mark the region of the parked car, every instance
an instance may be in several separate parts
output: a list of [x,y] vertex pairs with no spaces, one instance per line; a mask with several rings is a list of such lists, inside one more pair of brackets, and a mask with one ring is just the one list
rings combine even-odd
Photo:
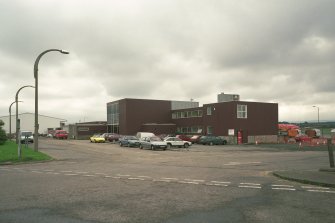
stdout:
[[189,141],[190,143],[191,139],[191,138],[186,135],[176,135],[176,137],[182,139],[180,140]]
[[136,137],[139,139],[141,139],[145,137],[151,137],[155,136],[155,134],[150,132],[137,132]]
[[56,130],[54,133],[54,138],[59,139],[67,139],[68,137],[68,133],[64,130]]
[[201,135],[194,135],[190,138],[190,142],[192,142],[194,144],[199,143],[199,138],[200,140]]
[[188,141],[183,140],[177,137],[168,137],[163,140],[167,143],[167,148],[174,147],[182,147],[187,148],[192,145],[192,143]]
[[140,143],[138,139],[134,136],[124,136],[119,139],[119,144],[122,148],[122,146],[135,147],[139,147],[140,145]]
[[114,133],[110,133],[107,139],[109,142],[114,142],[119,141],[119,140],[121,137],[121,135]]
[[105,143],[105,139],[102,135],[98,134],[96,134],[91,137],[90,138],[90,142],[99,143]]
[[227,141],[222,139],[222,138],[215,136],[201,136],[199,140],[199,144],[208,145],[223,145],[227,144]]
[[140,144],[139,148],[141,149],[146,148],[150,148],[148,149],[154,150],[158,148],[165,150],[166,150],[167,146],[167,143],[163,141],[158,137],[157,136],[154,136],[150,137],[145,137],[140,140]]
[[27,143],[25,142],[29,143],[33,143],[34,141],[33,135],[31,131],[21,131],[21,143]]

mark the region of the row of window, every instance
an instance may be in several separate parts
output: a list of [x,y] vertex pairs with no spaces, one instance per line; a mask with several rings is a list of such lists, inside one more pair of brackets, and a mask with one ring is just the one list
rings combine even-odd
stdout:
[[[172,119],[190,118],[195,117],[202,117],[203,113],[202,110],[196,110],[192,111],[185,111],[173,112],[172,115]],[[247,105],[237,105],[237,118],[247,118]],[[213,108],[215,111],[215,109],[210,106],[209,105],[206,109],[206,114],[208,115],[212,115]]]
[[[187,134],[202,134],[203,132],[202,133],[203,129],[202,126],[194,126],[190,127],[177,127],[177,131],[178,133]],[[207,134],[213,134],[213,128],[214,127],[210,126],[205,127],[207,128]]]
[[187,111],[173,112],[172,115],[172,119],[188,118],[197,117],[202,117],[202,110],[195,110],[193,111]]

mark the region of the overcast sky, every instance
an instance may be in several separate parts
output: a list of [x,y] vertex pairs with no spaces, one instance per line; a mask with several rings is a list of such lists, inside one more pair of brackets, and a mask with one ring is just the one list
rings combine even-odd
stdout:
[[[66,119],[70,122],[106,120],[106,103],[123,98],[135,98],[177,100],[188,100],[193,99],[203,104],[216,102],[218,93],[239,94],[243,101],[273,102],[279,104],[279,121],[304,121],[317,120],[317,110],[313,105],[320,107],[320,120],[335,120],[335,0],[189,0],[56,0],[0,0],[0,116],[8,115],[8,107],[15,99],[16,92],[22,85],[34,85],[33,66],[36,57],[46,49],[55,48],[71,51],[67,56],[54,51],[43,56],[39,65],[39,113],[45,115]],[[34,88],[25,88],[20,93],[19,99],[25,101],[19,105],[19,112],[34,112]]]

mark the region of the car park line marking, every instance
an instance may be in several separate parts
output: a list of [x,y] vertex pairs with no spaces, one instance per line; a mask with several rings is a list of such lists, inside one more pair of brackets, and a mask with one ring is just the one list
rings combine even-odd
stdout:
[[178,181],[178,183],[187,184],[192,184],[199,185],[199,183],[197,182],[183,181]]
[[153,179],[153,182],[171,182],[171,180],[167,180],[166,178],[166,180],[162,179]]
[[153,177],[145,176],[138,176],[136,177],[143,178],[151,178]]
[[42,170],[45,172],[53,172],[55,170],[45,169],[47,170]]
[[81,174],[86,174],[90,172],[76,172],[74,173]]
[[[55,172],[52,173],[55,175],[57,175],[61,173]],[[50,173],[51,173],[51,172],[50,171]]]
[[117,176],[124,177],[130,177],[131,175],[117,174]]
[[226,184],[214,183],[207,183],[204,185],[213,186],[220,186],[225,187],[230,186]]
[[295,186],[289,185],[272,185],[272,187],[285,187],[292,188]]
[[328,193],[335,193],[335,191],[319,190],[306,190],[309,192],[315,192]]
[[103,177],[108,178],[112,178],[112,176],[106,175]]
[[1,170],[7,171],[11,171],[11,169],[9,169],[1,168]]
[[63,175],[70,176],[75,176],[79,174],[71,173],[67,173],[69,174],[65,174]]
[[66,173],[70,173],[74,171],[64,170],[66,171],[61,171],[59,172]]
[[248,185],[255,186],[259,186],[262,184],[254,183],[240,183],[240,185]]
[[258,186],[254,186],[242,185],[237,186],[240,188],[251,188],[256,189],[260,189],[263,187]]
[[120,179],[122,178],[118,176],[114,176],[111,178],[116,179]]
[[231,184],[231,182],[215,181],[211,181],[211,183],[218,184]]
[[317,189],[324,190],[328,190],[331,188],[326,187],[322,187],[310,186],[300,186],[304,189]]
[[89,177],[95,177],[95,175],[84,175],[82,176]]
[[134,177],[130,177],[126,179],[133,180],[140,180],[144,181],[146,179]]
[[162,178],[160,179],[167,180],[178,180],[178,178]]
[[279,188],[272,188],[272,190],[279,190],[292,191],[296,191],[296,189],[294,188],[281,188],[277,187]]
[[199,182],[205,182],[205,180],[189,179],[184,179],[184,181],[188,181]]

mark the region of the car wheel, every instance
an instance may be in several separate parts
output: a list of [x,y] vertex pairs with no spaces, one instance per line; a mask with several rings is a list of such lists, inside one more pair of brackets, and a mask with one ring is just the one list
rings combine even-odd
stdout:
[[184,145],[184,148],[188,148],[189,146],[188,142],[187,144],[186,142]]
[[169,142],[167,145],[167,149],[170,149],[172,146]]
[[151,150],[154,150],[154,146],[152,144],[151,146]]
[[119,143],[120,147],[123,147],[123,144],[121,142]]
[[210,142],[209,145],[212,146],[213,146],[213,142]]
[[139,148],[142,149],[143,149],[143,147],[140,143]]
[[227,141],[225,139],[223,142],[223,145],[226,145],[227,143]]

